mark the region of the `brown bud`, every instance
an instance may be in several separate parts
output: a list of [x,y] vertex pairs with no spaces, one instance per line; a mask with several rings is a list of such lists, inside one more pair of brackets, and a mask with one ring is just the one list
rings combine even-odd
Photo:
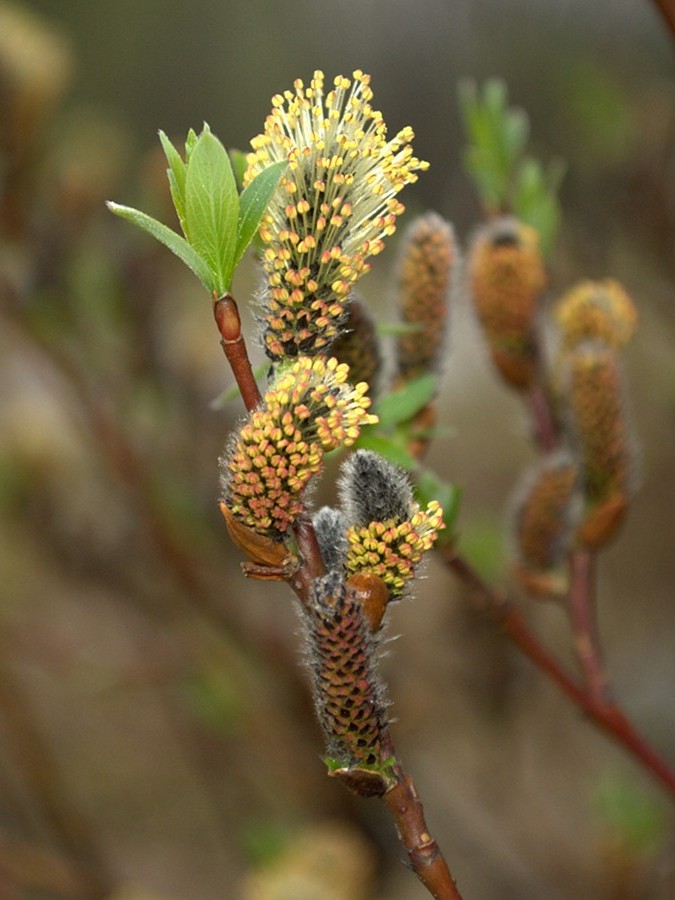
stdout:
[[347,582],[348,587],[354,591],[354,595],[357,601],[362,607],[364,616],[372,632],[376,632],[381,628],[384,615],[390,599],[390,592],[384,581],[378,576],[368,572],[357,572],[350,577]]

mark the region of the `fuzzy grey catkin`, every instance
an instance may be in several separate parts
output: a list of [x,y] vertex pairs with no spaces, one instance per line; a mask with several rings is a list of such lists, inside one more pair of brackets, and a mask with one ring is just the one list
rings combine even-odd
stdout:
[[409,519],[413,505],[412,489],[406,474],[378,454],[368,450],[358,450],[343,464],[339,487],[341,504],[350,525],[365,526],[373,522],[385,522],[391,520],[401,521]]

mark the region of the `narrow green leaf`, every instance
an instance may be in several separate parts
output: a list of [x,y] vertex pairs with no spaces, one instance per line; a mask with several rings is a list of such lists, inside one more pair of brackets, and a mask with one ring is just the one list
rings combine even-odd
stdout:
[[237,185],[240,195],[243,188],[243,178],[248,165],[247,160],[247,154],[235,148],[230,148],[229,153],[230,160]]
[[234,268],[238,264],[257,231],[261,220],[287,166],[286,160],[271,165],[258,174],[242,193],[239,199],[239,215],[237,231],[237,239],[233,264]]
[[210,267],[214,276],[214,288],[218,294],[230,289],[236,243],[239,199],[230,160],[223,146],[206,125],[191,149],[187,169],[185,192],[186,236],[189,242]]
[[512,108],[505,115],[503,125],[503,136],[510,160],[512,165],[516,162],[521,155],[527,143],[529,132],[529,121],[528,117],[522,109]]
[[185,146],[186,156],[186,164],[189,163],[192,151],[198,140],[198,136],[193,128],[190,128],[187,135],[186,140]]
[[165,133],[160,129],[159,138],[169,165],[167,172],[172,199],[182,228],[185,234],[185,197],[186,165],[178,152]]
[[438,385],[436,376],[432,374],[427,374],[405,384],[400,388],[381,398],[378,402],[375,410],[379,417],[381,427],[386,428],[407,422],[418,412],[429,404],[436,394]]
[[111,212],[133,223],[151,235],[166,246],[188,266],[210,292],[217,289],[213,275],[208,264],[184,238],[157,220],[138,210],[109,201],[107,205]]

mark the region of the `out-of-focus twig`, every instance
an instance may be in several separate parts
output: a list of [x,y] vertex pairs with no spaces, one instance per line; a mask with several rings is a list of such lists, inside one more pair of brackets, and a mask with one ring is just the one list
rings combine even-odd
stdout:
[[[410,864],[423,885],[436,900],[462,900],[446,861],[436,842],[431,836],[425,821],[423,808],[411,777],[405,773],[397,758],[392,739],[387,732],[386,754],[395,761],[391,768],[395,782],[381,797],[395,822],[399,837],[406,850]],[[240,329],[240,322],[235,299],[229,294],[216,302],[216,321],[221,335],[223,347],[242,395],[245,407],[250,412],[259,404],[260,397],[252,375],[252,371]],[[300,559],[300,567],[286,578],[304,608],[311,602],[310,593],[314,580],[324,573],[324,566],[314,529],[310,519],[302,516],[294,531]],[[228,348],[235,348],[235,352],[228,352]]]
[[517,608],[504,596],[495,591],[482,579],[471,565],[456,553],[452,547],[446,546],[441,551],[446,564],[469,589],[475,602],[490,615],[512,642],[571,700],[587,715],[589,719],[618,744],[624,747],[669,793],[675,800],[675,773],[668,763],[660,757],[637,731],[619,707],[607,699],[600,699],[579,684],[550,653],[532,631]]
[[84,817],[75,809],[63,784],[59,767],[41,730],[35,722],[30,701],[9,661],[6,635],[0,633],[0,721],[22,777],[39,803],[39,808],[57,842],[77,867],[83,884],[81,896],[93,900],[105,897],[110,893],[111,881],[95,839]]
[[675,39],[675,4],[674,0],[651,0],[660,14],[672,38]]

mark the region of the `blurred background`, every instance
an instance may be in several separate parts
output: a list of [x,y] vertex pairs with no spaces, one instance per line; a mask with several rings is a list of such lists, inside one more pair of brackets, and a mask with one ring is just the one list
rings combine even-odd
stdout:
[[[431,207],[453,221],[464,245],[481,217],[476,194],[464,173],[456,88],[461,78],[504,77],[513,102],[528,110],[536,154],[566,160],[562,227],[552,262],[551,301],[580,277],[618,277],[636,301],[642,323],[625,360],[634,421],[641,448],[640,489],[621,537],[601,559],[599,616],[616,697],[659,752],[675,762],[675,44],[648,0],[501,0],[293,0],[42,2],[0,3],[0,826],[0,898],[114,897],[118,900],[280,900],[420,900],[427,895],[403,865],[394,829],[379,804],[358,801],[328,778],[299,660],[296,615],[286,586],[244,581],[217,508],[217,457],[242,411],[239,401],[213,402],[231,384],[204,291],[168,252],[105,211],[106,198],[141,207],[168,222],[171,214],[156,134],[159,127],[178,140],[206,120],[227,146],[243,148],[261,129],[273,95],[320,67],[330,76],[360,68],[371,74],[376,101],[391,131],[412,124],[416,152],[432,166],[403,197],[409,216]],[[673,806],[644,772],[596,730],[476,612],[437,560],[430,560],[414,597],[393,609],[391,631],[402,635],[384,663],[397,720],[392,733],[466,899],[675,898],[675,846]],[[505,513],[514,482],[534,458],[521,405],[496,379],[461,291],[455,298],[440,414],[449,431],[430,452],[430,464],[464,489],[459,531],[461,549],[496,584],[507,584]],[[394,320],[395,237],[360,287],[379,321]],[[523,601],[523,613],[561,658],[571,662],[566,621],[559,609]],[[253,336],[252,297],[259,281],[252,258],[239,272],[234,288]],[[334,470],[328,470],[316,500],[330,501]]]

